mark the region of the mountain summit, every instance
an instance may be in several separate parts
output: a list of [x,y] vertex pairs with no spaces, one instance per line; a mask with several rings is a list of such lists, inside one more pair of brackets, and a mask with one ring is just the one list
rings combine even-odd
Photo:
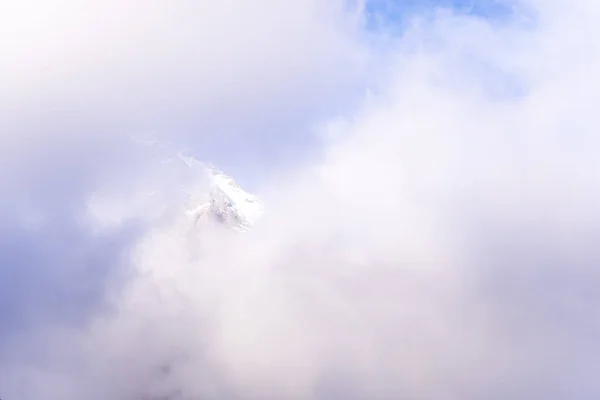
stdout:
[[264,204],[260,198],[243,190],[234,180],[214,165],[202,163],[191,157],[179,155],[180,159],[190,168],[199,169],[207,176],[210,187],[208,193],[200,201],[196,201],[192,208],[187,210],[186,214],[193,220],[195,224],[204,219],[212,219],[224,224],[238,231],[248,231],[264,211]]

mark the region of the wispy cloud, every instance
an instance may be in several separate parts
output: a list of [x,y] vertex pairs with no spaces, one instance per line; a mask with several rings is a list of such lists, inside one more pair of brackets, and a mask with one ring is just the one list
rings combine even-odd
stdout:
[[[123,399],[166,396],[174,398],[311,399],[505,399],[592,399],[600,392],[594,373],[597,369],[598,295],[599,174],[596,101],[600,94],[600,58],[594,44],[599,6],[589,0],[525,2],[499,21],[450,9],[415,14],[399,35],[391,26],[365,27],[366,16],[342,3],[311,1],[250,3],[235,0],[207,4],[152,1],[142,8],[115,2],[24,2],[2,14],[2,50],[11,61],[3,72],[0,149],[6,165],[1,174],[0,312],[4,321],[0,330],[0,395],[7,399]],[[194,231],[177,208],[197,184],[175,153],[184,147],[253,183],[267,203],[267,213],[251,233],[239,235],[211,228]]]

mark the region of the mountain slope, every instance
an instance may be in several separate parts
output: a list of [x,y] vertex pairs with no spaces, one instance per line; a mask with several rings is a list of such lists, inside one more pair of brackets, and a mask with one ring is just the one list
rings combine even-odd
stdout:
[[208,177],[210,188],[206,196],[192,207],[186,211],[186,214],[196,223],[205,219],[212,219],[224,224],[238,231],[248,231],[264,211],[264,205],[260,198],[243,190],[235,181],[221,170],[213,165],[201,163],[193,158],[180,155],[180,159],[190,168],[199,169]]

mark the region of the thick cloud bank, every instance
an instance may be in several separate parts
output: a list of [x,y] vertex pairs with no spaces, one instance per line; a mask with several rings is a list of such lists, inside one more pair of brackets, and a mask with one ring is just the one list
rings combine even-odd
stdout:
[[[144,3],[107,1],[13,1],[0,15],[0,127],[0,190],[0,395],[4,400],[153,399],[594,399],[598,398],[600,277],[600,173],[599,150],[600,50],[597,45],[600,5],[590,0],[550,0],[508,4],[512,11],[498,20],[431,8],[402,21],[402,35],[390,21],[375,25],[370,5],[330,1],[150,1]],[[263,197],[268,211],[252,231],[242,235],[209,223],[194,228],[181,209],[206,183],[176,157],[183,150],[219,165]]]

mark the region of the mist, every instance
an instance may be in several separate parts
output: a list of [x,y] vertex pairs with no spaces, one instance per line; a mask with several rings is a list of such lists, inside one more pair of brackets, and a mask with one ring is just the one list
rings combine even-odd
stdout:
[[[371,2],[277,1],[165,2],[156,0],[140,5],[134,2],[12,1],[0,17],[0,82],[0,190],[0,396],[4,399],[412,399],[596,399],[600,392],[597,380],[600,288],[600,207],[599,122],[594,105],[600,100],[600,51],[596,45],[600,5],[588,0],[505,2],[502,17],[476,15],[451,4],[419,6],[391,19]],[[201,175],[180,161],[182,152],[216,164],[265,201],[266,212],[250,232],[241,234],[212,223],[194,225],[183,212],[184,204],[208,188]]]

